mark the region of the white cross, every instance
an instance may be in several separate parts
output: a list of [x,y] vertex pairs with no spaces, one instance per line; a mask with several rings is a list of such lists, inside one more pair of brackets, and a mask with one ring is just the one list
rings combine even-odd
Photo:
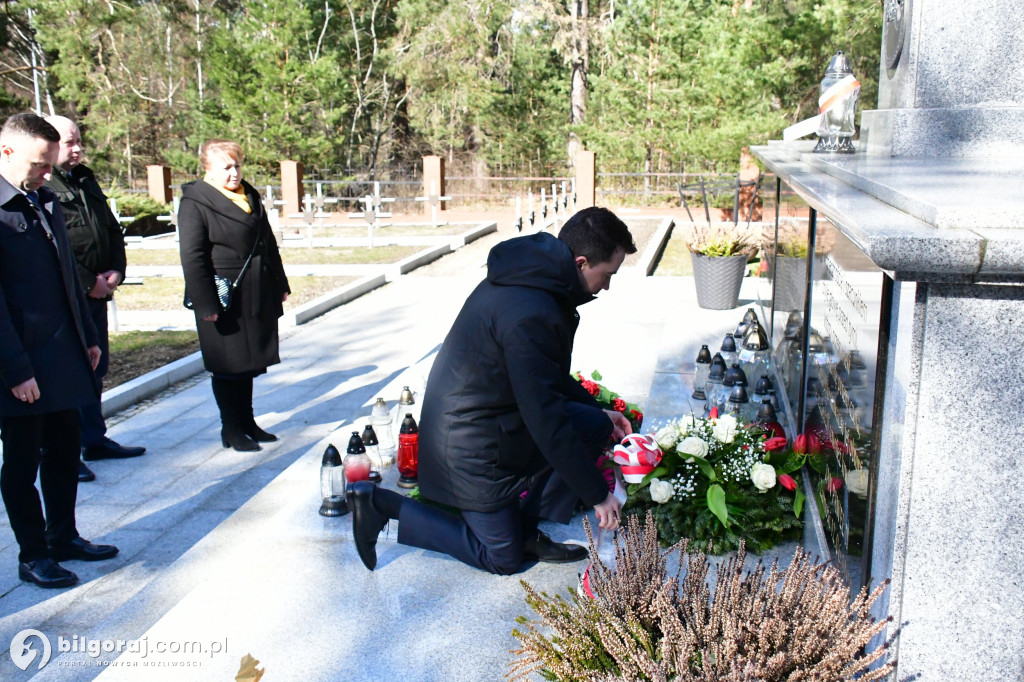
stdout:
[[290,214],[289,218],[301,218],[306,224],[309,237],[309,248],[313,247],[314,234],[313,227],[315,219],[320,219],[321,223],[323,218],[329,217],[329,213],[325,213],[313,210],[313,199],[308,193],[303,196],[303,211],[298,214]]
[[378,218],[388,218],[392,217],[392,213],[386,213],[381,211],[381,204],[387,202],[392,202],[396,200],[392,198],[387,198],[381,199],[379,196],[379,183],[375,182],[374,187],[376,196],[372,195],[367,195],[363,198],[364,208],[362,212],[351,213],[347,214],[349,219],[364,219],[368,225],[368,239],[369,247],[373,248],[373,241],[374,229],[379,226]]
[[439,227],[438,216],[438,212],[441,201],[449,201],[453,198],[450,196],[440,196],[437,191],[436,185],[436,181],[431,180],[430,185],[430,192],[428,196],[420,197],[415,197],[415,201],[419,202],[424,201],[429,202],[431,209],[431,217],[432,227]]

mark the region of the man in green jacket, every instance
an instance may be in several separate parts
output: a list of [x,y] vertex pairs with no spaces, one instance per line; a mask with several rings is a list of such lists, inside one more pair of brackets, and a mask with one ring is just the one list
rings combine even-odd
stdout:
[[[97,381],[101,382],[108,369],[107,303],[125,276],[126,260],[124,240],[120,225],[107,204],[106,199],[91,170],[82,163],[83,150],[80,132],[75,122],[62,116],[51,116],[46,119],[61,135],[57,162],[46,184],[59,198],[70,241],[76,257],[78,278],[87,298],[90,314],[97,329],[102,355],[95,372]],[[142,455],[146,448],[122,446],[106,436],[106,427],[101,408],[98,402],[79,410],[83,460],[118,459]],[[96,477],[84,462],[79,462],[79,481],[91,481]]]

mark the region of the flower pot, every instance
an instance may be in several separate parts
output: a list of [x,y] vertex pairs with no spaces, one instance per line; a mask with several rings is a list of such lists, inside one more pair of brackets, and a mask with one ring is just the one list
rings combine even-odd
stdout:
[[806,258],[799,258],[780,256],[776,256],[775,273],[775,298],[774,309],[778,311],[803,311],[806,292],[807,262]]
[[725,310],[737,307],[739,293],[749,256],[745,254],[723,257],[712,257],[690,252],[696,288],[698,305],[704,309]]

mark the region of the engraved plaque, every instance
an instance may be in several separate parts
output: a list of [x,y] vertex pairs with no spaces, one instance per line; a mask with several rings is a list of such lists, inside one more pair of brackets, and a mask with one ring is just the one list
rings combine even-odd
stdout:
[[[759,291],[764,307],[771,308],[772,340],[778,379],[785,389],[776,393],[786,402],[785,411],[795,432],[813,435],[821,444],[821,453],[809,460],[814,504],[822,521],[817,536],[819,545],[823,534],[827,549],[856,589],[868,575],[870,505],[875,447],[873,440],[879,336],[885,274],[832,224],[797,200],[791,200],[780,223],[776,243],[765,246],[767,256],[786,253],[793,262],[774,259],[769,266],[769,277]],[[809,281],[811,301],[805,301]]]

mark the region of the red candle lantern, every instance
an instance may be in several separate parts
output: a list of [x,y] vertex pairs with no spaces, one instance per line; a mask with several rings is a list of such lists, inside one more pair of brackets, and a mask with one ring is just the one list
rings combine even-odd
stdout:
[[344,463],[344,471],[346,479],[350,483],[360,481],[370,480],[371,463],[358,431],[353,431],[347,449],[347,453]]
[[401,425],[397,457],[397,465],[400,475],[398,486],[405,488],[412,488],[417,485],[418,471],[418,427],[411,413],[407,413]]

